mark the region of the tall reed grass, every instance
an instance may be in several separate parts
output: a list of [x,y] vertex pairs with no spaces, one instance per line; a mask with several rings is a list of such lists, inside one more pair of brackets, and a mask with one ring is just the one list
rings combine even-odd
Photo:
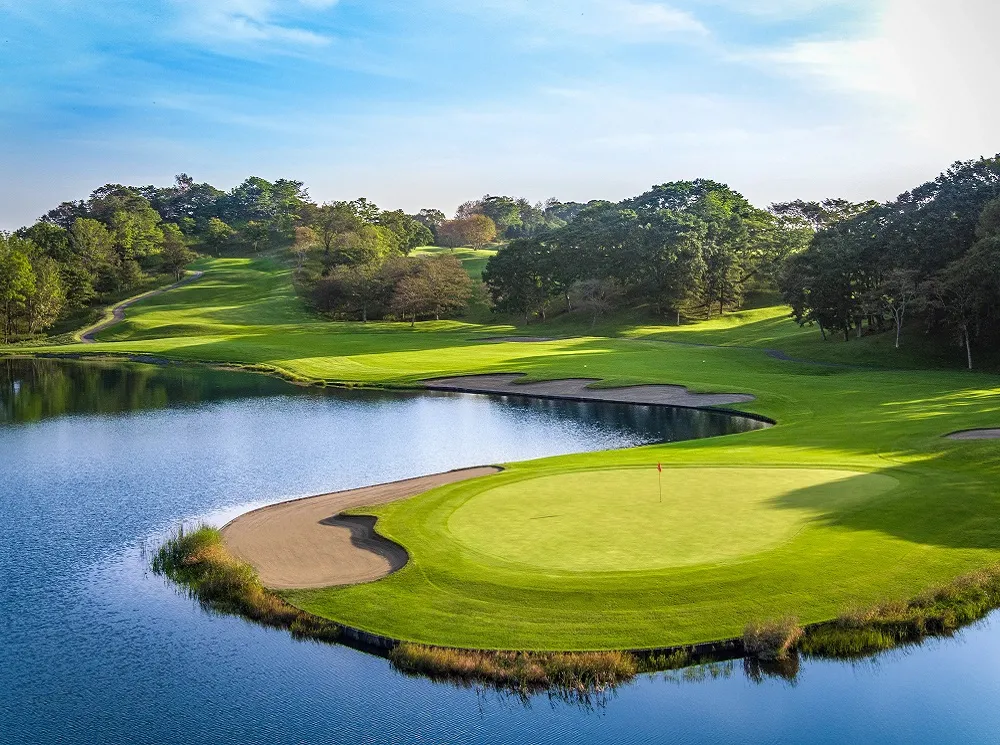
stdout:
[[189,593],[205,608],[214,611],[239,615],[269,627],[288,629],[295,637],[331,641],[337,640],[341,628],[335,623],[301,611],[264,588],[252,566],[232,556],[225,548],[219,530],[205,526],[201,526],[190,532],[180,530],[163,544],[153,558],[152,567],[154,572],[165,575],[187,588]]
[[608,690],[633,679],[640,670],[636,656],[627,652],[558,653],[483,651],[442,648],[403,642],[390,652],[389,657],[395,668],[407,674],[419,674],[433,679],[454,682],[473,681],[504,689],[530,691],[554,689],[583,692]]
[[1000,563],[962,576],[946,584],[931,589],[908,601],[888,602],[866,609],[850,609],[833,621],[812,626],[799,646],[802,652],[816,656],[850,659],[867,656],[896,646],[918,642],[929,636],[952,634],[961,627],[979,620],[1000,605]]

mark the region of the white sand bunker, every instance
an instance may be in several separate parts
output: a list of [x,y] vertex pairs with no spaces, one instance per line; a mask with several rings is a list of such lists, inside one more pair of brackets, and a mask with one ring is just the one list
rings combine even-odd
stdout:
[[1000,439],[1000,428],[994,429],[987,429],[969,430],[952,433],[945,437],[955,440],[989,440]]
[[754,401],[755,397],[749,394],[735,393],[692,393],[683,386],[671,385],[640,385],[611,388],[592,388],[591,384],[598,383],[599,379],[585,378],[561,379],[529,383],[518,383],[524,374],[483,374],[424,380],[424,384],[428,389],[477,393],[497,393],[572,400],[588,400],[623,403],[648,404],[698,408],[729,405]]

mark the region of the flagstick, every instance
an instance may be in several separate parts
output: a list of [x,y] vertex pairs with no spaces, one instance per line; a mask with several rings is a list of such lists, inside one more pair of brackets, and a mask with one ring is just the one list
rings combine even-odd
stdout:
[[659,503],[662,504],[662,470],[658,470],[658,476],[659,498]]

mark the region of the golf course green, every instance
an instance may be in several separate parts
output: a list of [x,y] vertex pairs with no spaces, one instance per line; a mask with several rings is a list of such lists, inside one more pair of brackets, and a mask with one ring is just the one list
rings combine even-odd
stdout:
[[[633,468],[552,475],[491,488],[467,500],[452,513],[442,534],[486,559],[524,565],[526,570],[587,572],[628,572],[731,561],[757,553],[791,538],[809,520],[811,507],[844,507],[864,502],[894,488],[896,481],[884,475],[817,469],[713,468],[669,468],[665,474],[665,495],[660,498],[657,470]],[[788,504],[783,510],[776,506],[783,498]]]
[[[948,432],[1000,426],[1000,376],[918,367],[918,355],[906,345],[899,355],[879,337],[825,343],[814,329],[801,329],[779,308],[766,308],[688,326],[603,325],[600,334],[566,320],[530,327],[530,333],[551,341],[497,343],[495,336],[526,334],[512,325],[446,321],[409,324],[329,322],[308,313],[293,292],[289,271],[278,258],[202,259],[203,278],[130,307],[125,321],[99,334],[97,344],[40,347],[31,351],[51,353],[144,354],[168,359],[242,365],[305,382],[406,387],[430,378],[482,373],[524,373],[526,380],[593,378],[597,387],[657,383],[685,385],[694,392],[746,392],[756,399],[735,408],[776,421],[776,426],[744,434],[509,464],[500,473],[440,487],[416,497],[357,511],[378,516],[377,532],[405,547],[411,560],[399,571],[370,584],[282,592],[290,603],[313,614],[370,632],[408,641],[483,649],[584,650],[653,648],[738,637],[748,622],[794,616],[803,624],[823,621],[849,610],[912,597],[1000,559],[1000,441],[949,441]],[[656,463],[663,465],[661,504]]]

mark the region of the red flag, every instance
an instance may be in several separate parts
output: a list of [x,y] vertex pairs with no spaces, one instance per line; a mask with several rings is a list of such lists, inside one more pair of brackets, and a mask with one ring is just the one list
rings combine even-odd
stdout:
[[657,466],[658,472],[662,473],[662,467],[661,463],[658,463]]

